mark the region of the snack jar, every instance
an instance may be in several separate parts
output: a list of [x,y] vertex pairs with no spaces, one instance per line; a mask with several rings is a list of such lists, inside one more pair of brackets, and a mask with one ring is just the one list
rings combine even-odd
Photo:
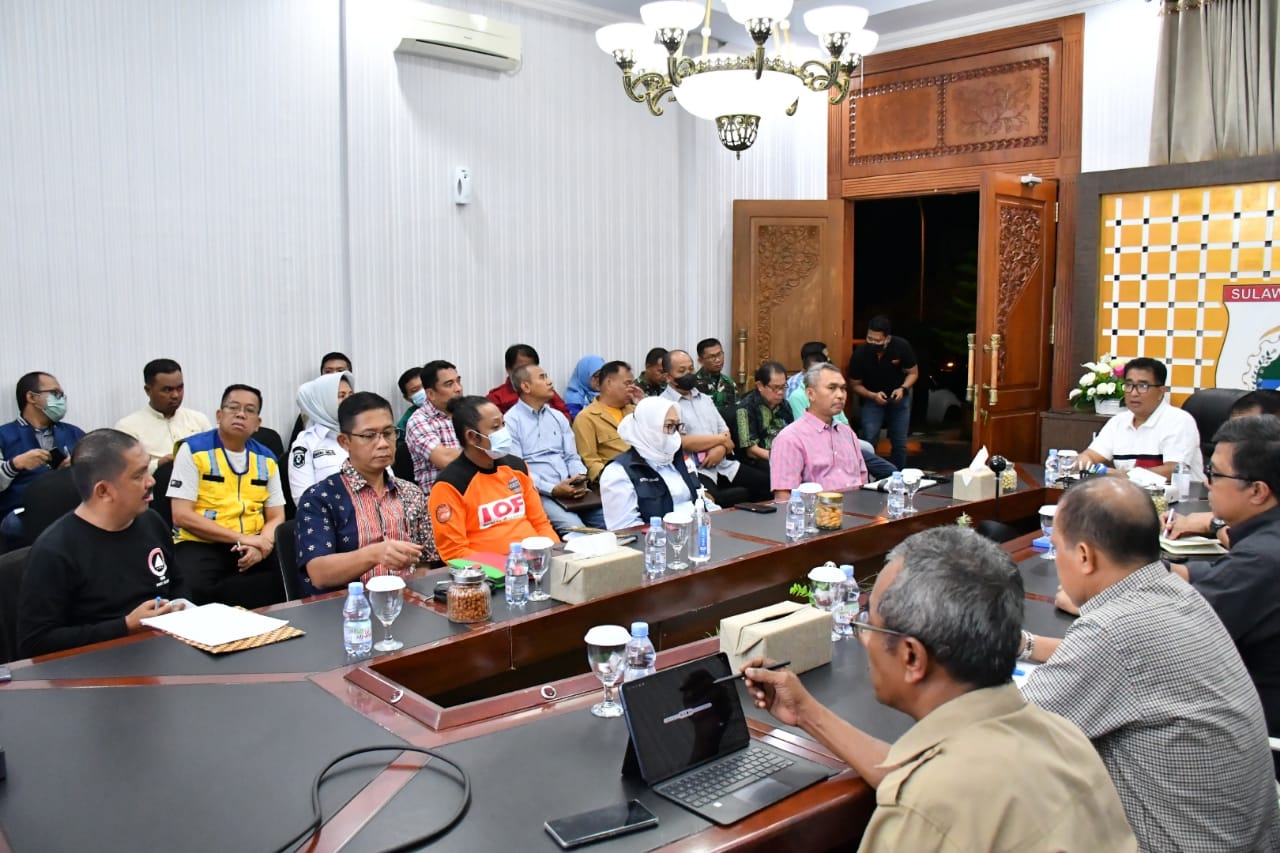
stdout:
[[488,621],[491,617],[490,589],[486,581],[485,572],[480,567],[451,568],[451,580],[447,592],[447,616],[450,621],[461,623],[472,623]]

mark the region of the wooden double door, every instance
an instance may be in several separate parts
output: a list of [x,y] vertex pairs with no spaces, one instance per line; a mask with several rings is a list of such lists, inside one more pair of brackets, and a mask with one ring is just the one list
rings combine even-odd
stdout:
[[[973,444],[1017,461],[1038,462],[1038,413],[1049,408],[1051,382],[1057,185],[1054,180],[1027,180],[1014,175],[985,172],[980,188],[978,294],[968,369],[969,405],[965,416],[973,419]],[[738,201],[734,202],[733,371],[739,382],[748,383],[756,366],[767,360],[778,360],[792,372],[799,369],[799,348],[808,340],[825,340],[833,358],[843,367],[857,331],[852,327],[854,290],[853,227],[858,202],[839,199],[820,201]]]

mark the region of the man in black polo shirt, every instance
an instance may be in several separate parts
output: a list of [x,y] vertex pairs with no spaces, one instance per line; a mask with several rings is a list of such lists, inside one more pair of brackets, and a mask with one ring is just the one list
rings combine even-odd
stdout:
[[54,523],[39,537],[28,555],[21,586],[18,622],[19,655],[27,657],[112,639],[141,630],[141,619],[182,608],[182,602],[170,602],[182,594],[174,561],[171,530],[149,506],[155,481],[149,472],[150,455],[134,437],[113,429],[99,429],[84,435],[72,453],[72,476],[82,501],[78,507]]
[[877,315],[871,319],[865,342],[853,351],[847,372],[852,390],[861,397],[861,437],[876,446],[882,426],[886,428],[892,446],[890,461],[899,469],[906,467],[906,447],[912,398],[910,390],[918,378],[917,360],[911,346],[905,339],[891,335],[891,323],[885,315]]

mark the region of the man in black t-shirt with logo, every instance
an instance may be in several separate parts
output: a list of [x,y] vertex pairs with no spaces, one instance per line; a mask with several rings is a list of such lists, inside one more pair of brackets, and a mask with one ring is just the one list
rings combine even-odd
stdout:
[[853,350],[847,371],[851,389],[861,397],[861,437],[876,446],[882,426],[886,428],[892,445],[890,460],[899,470],[906,467],[906,449],[912,397],[910,389],[918,379],[917,357],[906,339],[890,335],[892,325],[885,315],[877,315],[870,320],[865,343]]
[[22,579],[18,620],[19,655],[29,657],[120,637],[142,630],[141,619],[183,608],[182,585],[174,564],[171,530],[150,507],[154,480],[149,471],[149,454],[135,438],[115,429],[99,429],[84,435],[72,453],[72,476],[82,503],[48,528],[31,548]]

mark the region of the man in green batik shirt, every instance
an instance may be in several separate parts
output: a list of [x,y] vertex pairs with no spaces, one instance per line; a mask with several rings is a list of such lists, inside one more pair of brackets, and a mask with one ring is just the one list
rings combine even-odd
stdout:
[[763,363],[755,372],[756,388],[743,396],[737,405],[734,422],[734,437],[738,448],[737,455],[740,460],[763,470],[769,469],[769,456],[773,440],[779,432],[793,420],[791,408],[785,398],[786,378],[785,366],[775,361]]
[[635,380],[634,384],[642,390],[646,396],[659,396],[664,392],[667,386],[667,377],[662,365],[668,350],[662,347],[653,347],[645,357],[645,367],[640,377]]
[[[696,386],[700,392],[711,397],[716,408],[724,414],[731,413],[738,401],[738,394],[736,386],[730,377],[721,372],[724,366],[725,358],[723,347],[717,339],[707,338],[697,344],[696,350],[700,368],[695,374]],[[726,421],[732,419],[726,415]]]

